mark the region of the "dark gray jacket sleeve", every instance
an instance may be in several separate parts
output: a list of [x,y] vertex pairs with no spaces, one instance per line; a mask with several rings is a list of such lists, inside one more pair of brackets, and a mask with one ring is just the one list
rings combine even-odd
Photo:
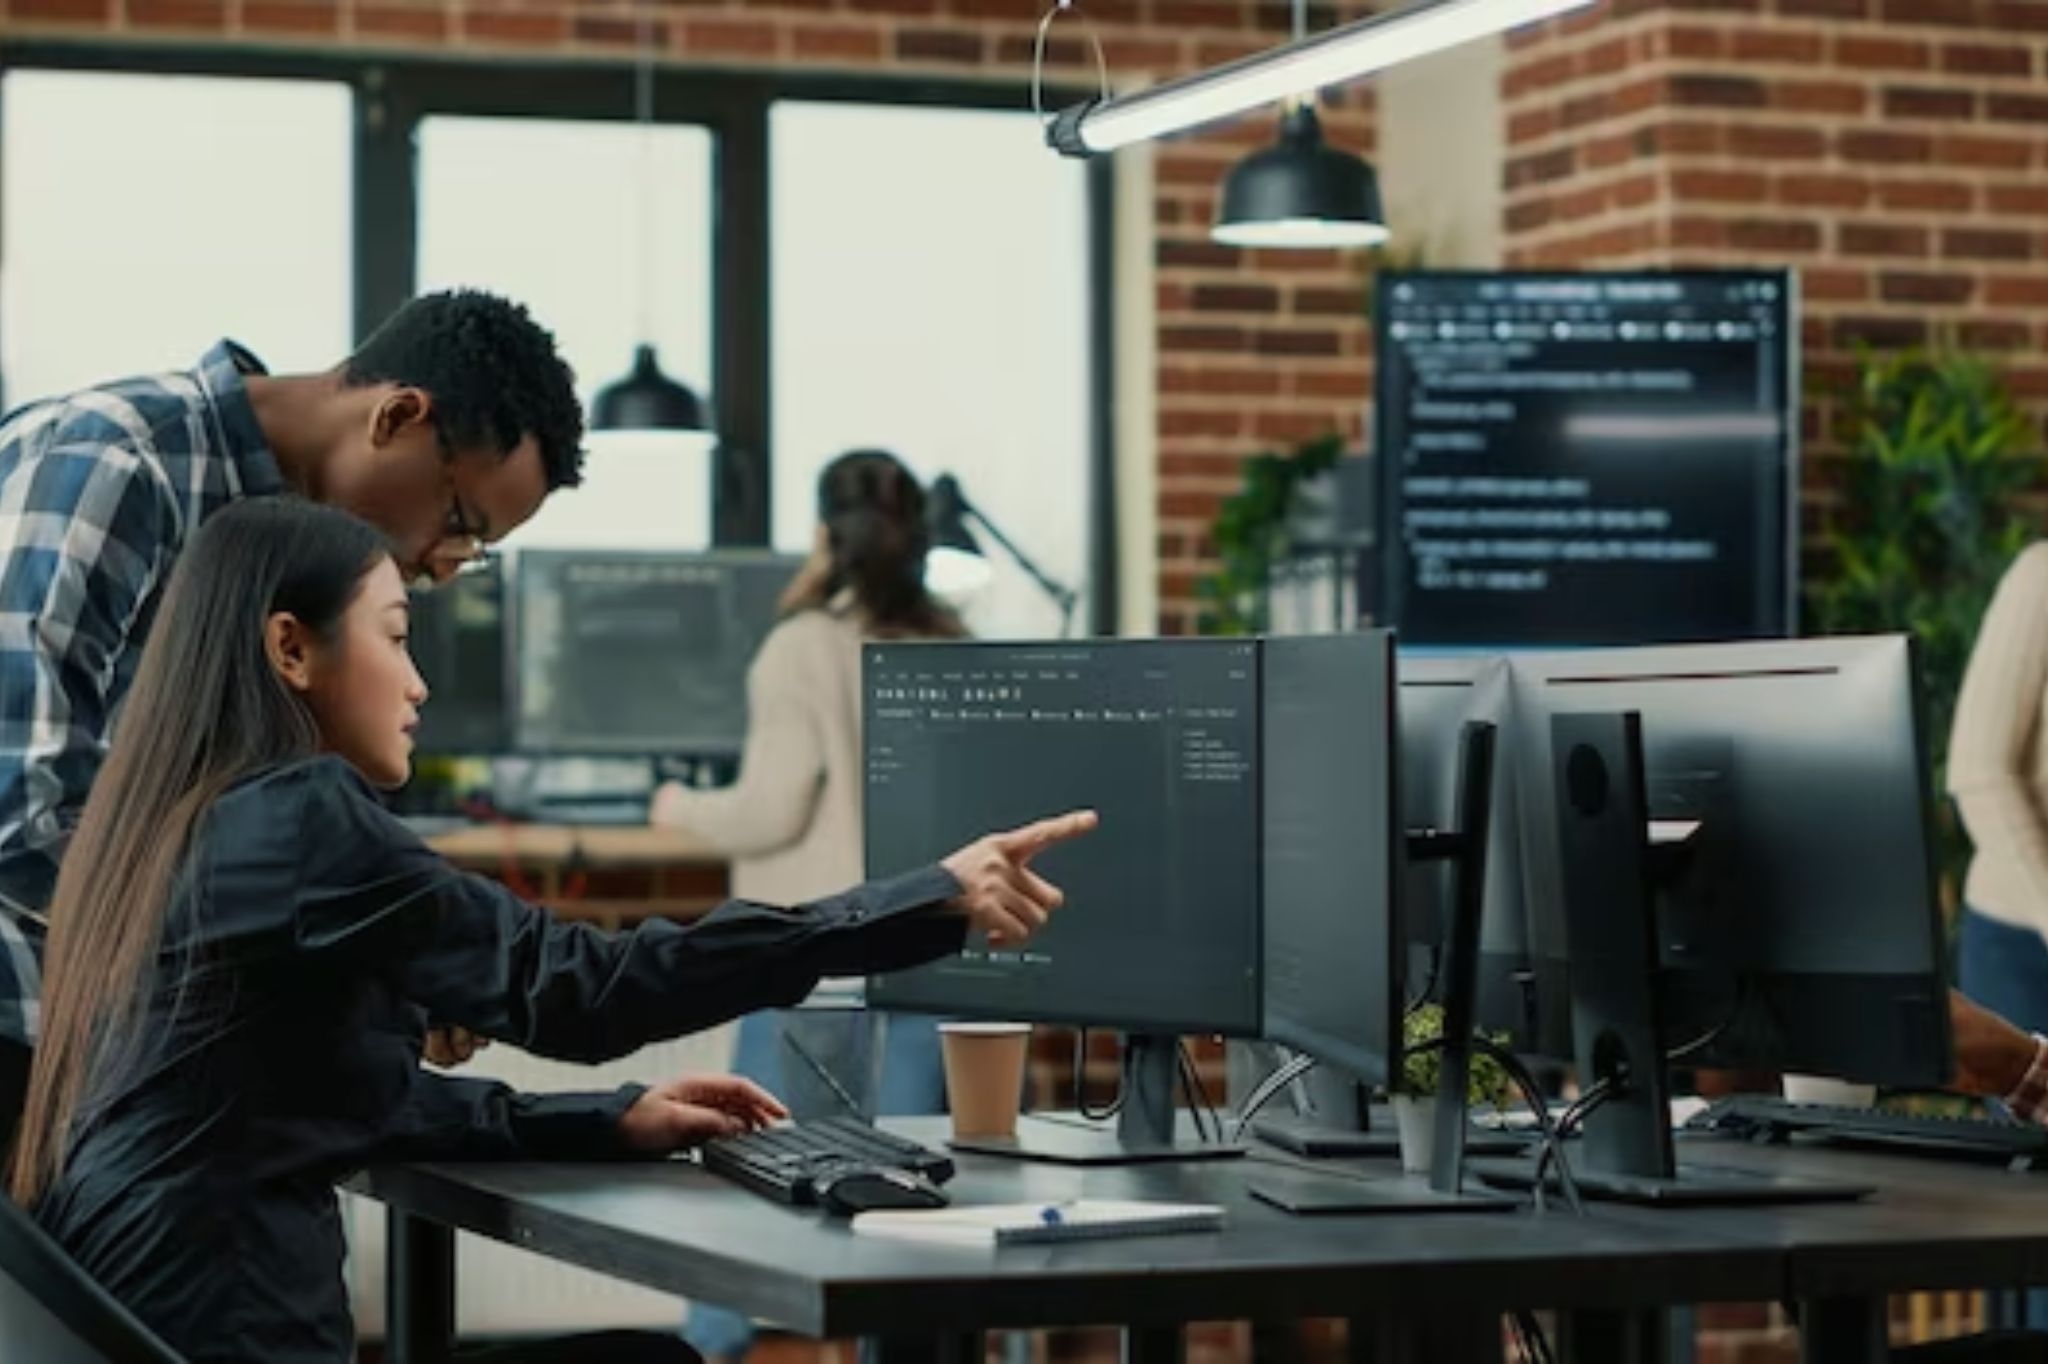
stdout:
[[295,928],[302,951],[369,951],[394,974],[395,987],[439,1024],[454,1024],[556,1060],[597,1061],[620,1057],[650,1042],[693,1032],[760,1008],[794,1004],[823,976],[894,970],[931,961],[961,948],[966,920],[938,908],[960,889],[944,868],[932,866],[807,904],[786,908],[733,900],[692,925],[654,919],[620,935],[557,920],[490,880],[455,870],[380,806],[367,786],[347,771],[308,786],[308,865],[301,871]]
[[452,1077],[421,1070],[379,1156],[393,1161],[541,1159],[582,1160],[624,1159],[636,1155],[622,1142],[620,1118],[646,1090],[633,1084],[608,1093],[525,1094],[491,1081]]

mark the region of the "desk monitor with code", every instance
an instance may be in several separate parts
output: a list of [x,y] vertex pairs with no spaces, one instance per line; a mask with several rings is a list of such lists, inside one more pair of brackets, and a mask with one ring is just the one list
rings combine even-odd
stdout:
[[[1046,931],[1021,950],[995,951],[978,941],[952,959],[873,980],[868,997],[876,1007],[1122,1029],[1126,1035],[1123,1114],[1115,1136],[1025,1118],[1016,1154],[1051,1158],[1133,1160],[1235,1153],[1235,1146],[1175,1142],[1172,1118],[1177,1039],[1183,1033],[1257,1037],[1269,1027],[1261,972],[1339,971],[1373,1048],[1355,1061],[1381,1081],[1399,1035],[1395,903],[1397,867],[1391,756],[1391,637],[1371,633],[1303,639],[876,644],[866,648],[867,862],[871,875],[924,863],[983,833],[1082,806],[1101,813],[1099,833],[1046,853],[1042,870],[1069,898]],[[1323,959],[1277,929],[1314,897],[1339,895],[1358,917],[1366,947],[1358,961]]]

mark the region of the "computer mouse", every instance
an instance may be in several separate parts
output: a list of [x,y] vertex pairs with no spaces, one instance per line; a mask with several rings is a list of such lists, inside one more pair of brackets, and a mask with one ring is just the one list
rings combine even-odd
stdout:
[[819,1205],[835,1215],[850,1216],[863,1211],[938,1208],[949,1204],[949,1196],[926,1176],[913,1171],[883,1165],[848,1165],[825,1172],[814,1180],[814,1191]]

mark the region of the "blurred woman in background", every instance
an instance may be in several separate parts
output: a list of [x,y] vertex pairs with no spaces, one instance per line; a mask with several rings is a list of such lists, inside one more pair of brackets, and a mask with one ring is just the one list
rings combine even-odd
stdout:
[[[819,476],[817,529],[812,554],[783,597],[784,618],[765,640],[749,672],[749,730],[736,784],[704,792],[669,783],[657,792],[650,817],[655,824],[689,829],[732,857],[732,894],[744,899],[787,904],[860,880],[864,861],[861,647],[868,640],[964,638],[962,621],[926,589],[924,573],[928,544],[925,491],[903,463],[884,451],[859,450],[837,457]],[[840,991],[841,1007],[757,1013],[740,1021],[733,1070],[773,1088],[800,1120],[862,1110],[864,1116],[943,1112],[945,1099],[936,1023],[927,1017],[869,1015],[850,992]],[[752,1343],[752,1324],[726,1310],[699,1303],[692,1307],[684,1334],[708,1359],[739,1360]]]

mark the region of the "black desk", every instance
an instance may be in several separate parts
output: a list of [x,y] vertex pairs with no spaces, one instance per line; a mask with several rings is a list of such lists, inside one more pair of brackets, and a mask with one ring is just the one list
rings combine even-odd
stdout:
[[[2048,1174],[2015,1174],[1996,1167],[1813,1147],[1768,1148],[1713,1140],[1681,1142],[1681,1155],[1720,1165],[1876,1184],[1880,1194],[1862,1203],[1771,1208],[1650,1210],[1600,1204],[1584,1219],[1563,1211],[1296,1219],[1248,1198],[1243,1187],[1256,1162],[1076,1171],[967,1156],[951,1189],[960,1204],[1053,1200],[1084,1194],[1222,1203],[1231,1220],[1223,1232],[985,1251],[855,1237],[843,1224],[771,1204],[682,1162],[632,1166],[430,1165],[372,1170],[355,1187],[394,1210],[392,1326],[394,1364],[441,1364],[452,1324],[454,1227],[666,1291],[712,1300],[817,1338],[875,1336],[916,1345],[921,1356],[977,1361],[980,1331],[1087,1324],[1125,1326],[1132,1359],[1171,1358],[1187,1322],[1344,1316],[1371,1324],[1389,1354],[1439,1359],[1498,1351],[1498,1313],[1518,1308],[1562,1308],[1580,1359],[1654,1359],[1659,1335],[1649,1313],[1686,1302],[1784,1300],[1802,1304],[1807,1358],[1847,1364],[1883,1357],[1885,1295],[1902,1290],[2048,1284]],[[936,1144],[943,1120],[912,1120],[902,1130]]]
[[2048,1172],[2013,1172],[1991,1165],[1820,1145],[1758,1146],[1723,1140],[1680,1138],[1680,1160],[1877,1186],[1877,1195],[1856,1203],[1673,1212],[1611,1209],[1609,1213],[1638,1225],[1663,1227],[1682,1216],[1697,1234],[1722,1236],[1731,1243],[1774,1247],[1785,1254],[1786,1284],[1779,1297],[1802,1304],[1809,1359],[1853,1361],[1883,1357],[1885,1294],[1913,1290],[2012,1288],[2048,1284]]
[[[708,1299],[814,1337],[919,1335],[941,1357],[974,1357],[979,1331],[1086,1324],[1126,1326],[1132,1358],[1171,1356],[1188,1321],[1338,1317],[1370,1320],[1391,1352],[1450,1358],[1455,1349],[1499,1356],[1499,1312],[1520,1307],[1621,1312],[1699,1301],[1774,1300],[1786,1290],[1785,1253],[1779,1245],[1685,1217],[1520,1212],[1300,1219],[1262,1205],[1243,1192],[1249,1162],[1080,1171],[966,1157],[951,1188],[959,1204],[1054,1200],[1081,1195],[1219,1202],[1231,1218],[1223,1232],[985,1251],[862,1238],[818,1215],[778,1207],[682,1162],[640,1166],[434,1165],[373,1170],[355,1187],[394,1208],[392,1336],[396,1364],[440,1364],[448,1345],[453,1226],[668,1292]],[[901,1125],[928,1142],[942,1129],[929,1120]]]
[[[1788,1292],[1795,1297],[1932,1289],[2048,1284],[2048,1172],[2016,1173],[1991,1165],[1816,1145],[1778,1147],[1680,1139],[1679,1155],[1716,1165],[1875,1185],[1880,1193],[1864,1202],[1787,1207],[1693,1211],[1701,1230],[1782,1246],[1790,1255]],[[1638,1212],[1631,1219],[1665,1219],[1669,1214]]]

